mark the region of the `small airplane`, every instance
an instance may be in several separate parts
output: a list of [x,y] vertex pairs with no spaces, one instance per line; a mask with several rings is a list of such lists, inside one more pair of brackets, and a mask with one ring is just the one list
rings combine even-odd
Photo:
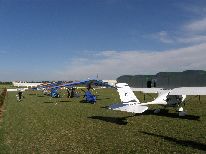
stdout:
[[[116,85],[118,93],[119,93],[120,97],[122,103],[110,105],[109,109],[129,112],[136,113],[142,113],[148,109],[148,105],[156,104],[158,105],[162,105],[166,108],[167,107],[175,107],[179,113],[179,116],[184,116],[187,114],[183,109],[182,104],[185,104],[184,100],[186,99],[186,95],[194,95],[198,96],[202,95],[206,95],[206,87],[185,87],[175,88],[171,90],[167,90],[158,88],[135,88],[131,89],[127,83],[117,83]],[[148,93],[158,93],[158,97],[153,100],[153,101],[145,103],[141,103],[137,98],[133,92],[134,91],[140,91]],[[161,109],[157,109],[153,112],[155,113],[159,113]]]

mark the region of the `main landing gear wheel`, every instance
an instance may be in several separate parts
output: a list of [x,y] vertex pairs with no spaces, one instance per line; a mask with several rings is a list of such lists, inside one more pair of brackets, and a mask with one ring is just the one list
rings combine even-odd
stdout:
[[155,109],[157,110],[154,110],[155,115],[156,114],[160,112],[160,109]]
[[179,116],[182,117],[187,115],[187,113],[183,111],[181,112],[179,112]]

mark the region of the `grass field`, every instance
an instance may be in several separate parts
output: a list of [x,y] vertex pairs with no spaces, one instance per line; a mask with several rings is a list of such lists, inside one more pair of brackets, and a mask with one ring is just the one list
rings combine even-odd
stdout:
[[[180,119],[174,109],[168,111],[166,109],[161,113],[156,115],[150,110],[141,115],[135,115],[131,113],[110,110],[104,107],[120,101],[118,95],[114,89],[101,89],[96,91],[98,92],[97,103],[93,104],[83,103],[82,97],[69,99],[64,96],[62,91],[62,98],[52,98],[43,95],[39,92],[35,93],[27,92],[23,93],[25,97],[21,103],[16,101],[15,92],[9,92],[8,97],[4,105],[4,110],[0,125],[0,153],[75,153],[161,153],[206,153],[206,97],[201,97],[201,102],[196,98],[187,103],[185,107],[189,115]],[[138,93],[138,98],[143,99],[142,95]]]
[[11,84],[0,84],[0,89],[5,88],[13,88],[15,87]]

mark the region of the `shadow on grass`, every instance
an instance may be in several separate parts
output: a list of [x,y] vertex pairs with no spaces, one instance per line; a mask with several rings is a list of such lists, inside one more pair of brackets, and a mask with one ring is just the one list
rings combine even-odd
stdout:
[[39,95],[41,96],[36,96],[39,97],[46,97],[44,96],[43,96]]
[[86,103],[93,104],[93,103],[85,101],[87,100],[82,100],[78,102],[82,103]]
[[83,103],[87,103],[87,101],[85,100],[81,100],[78,102]]
[[72,102],[68,100],[60,100],[62,101],[58,101],[61,102]]
[[53,102],[46,101],[42,103],[49,103],[47,104],[51,103],[55,103]]
[[104,100],[109,99],[111,98],[98,98],[95,100]]
[[200,116],[190,115],[183,116],[179,116],[179,114],[177,113],[171,113],[167,112],[170,110],[165,109],[161,109],[160,113],[156,113],[155,115],[154,110],[148,110],[143,113],[139,114],[138,113],[134,115],[136,116],[143,115],[151,115],[160,116],[173,118],[184,119],[191,120],[195,120],[199,121],[200,120]]
[[120,125],[127,125],[128,121],[127,123],[127,117],[110,117],[96,116],[91,116],[93,117],[89,117],[87,118],[100,120],[103,121],[108,122]]
[[109,106],[102,106],[101,108],[109,109]]
[[182,146],[187,146],[188,148],[188,146],[195,149],[206,151],[206,144],[199,143],[194,141],[186,140],[181,140],[174,138],[166,136],[160,135],[155,134],[142,131],[139,133],[143,133],[147,135],[158,137],[168,141],[173,142]]
[[95,102],[96,103],[90,102],[85,101],[87,100],[82,100],[78,102],[88,104],[93,104],[93,105],[97,103]]
[[107,98],[103,98],[106,99],[110,99],[108,96]]

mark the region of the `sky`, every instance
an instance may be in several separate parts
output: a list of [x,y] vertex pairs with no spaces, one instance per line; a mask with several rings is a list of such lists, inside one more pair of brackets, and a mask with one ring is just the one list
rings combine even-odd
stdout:
[[99,79],[115,79],[122,75],[151,74],[155,74],[162,71],[171,72],[190,70],[206,70],[206,0],[118,0],[0,0],[0,81],[17,81],[66,80],[78,80],[97,77],[97,73]]

